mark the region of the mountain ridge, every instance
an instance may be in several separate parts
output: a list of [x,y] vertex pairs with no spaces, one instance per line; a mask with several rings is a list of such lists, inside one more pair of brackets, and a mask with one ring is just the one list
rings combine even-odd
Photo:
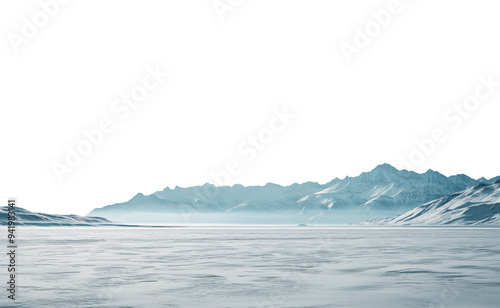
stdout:
[[310,222],[312,217],[321,217],[321,221],[326,223],[335,221],[333,212],[339,216],[339,211],[358,212],[369,218],[381,218],[382,212],[388,212],[392,214],[384,213],[385,217],[401,214],[417,206],[475,185],[481,182],[462,174],[447,177],[436,171],[430,170],[424,173],[397,169],[389,164],[381,164],[368,172],[364,172],[355,177],[336,178],[325,184],[320,184],[315,182],[295,183],[287,186],[271,183],[261,186],[244,186],[239,184],[218,187],[207,183],[201,186],[167,188],[146,196],[141,193],[136,194],[131,200],[106,206],[92,210],[89,215],[101,216],[116,221],[131,222],[135,223],[154,212],[160,222],[186,222],[203,221],[203,216],[214,216],[223,221],[237,217],[237,221],[243,221],[256,213],[264,215],[266,221]]
[[[15,221],[16,225],[24,225],[47,226],[91,226],[114,225],[113,222],[101,217],[83,216],[69,214],[71,215],[64,215],[40,213],[32,212],[20,207],[15,207]],[[0,217],[1,225],[7,225],[9,208],[8,206],[0,207]]]
[[500,179],[491,184],[485,182],[481,182],[464,190],[432,201],[417,207],[399,216],[383,219],[362,222],[358,225],[390,225],[394,226],[415,225],[500,225]]

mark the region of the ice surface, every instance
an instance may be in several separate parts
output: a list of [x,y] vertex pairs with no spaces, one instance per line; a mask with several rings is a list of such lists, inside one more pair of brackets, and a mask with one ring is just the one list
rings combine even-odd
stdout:
[[18,306],[6,301],[6,295],[0,298],[1,307],[271,307],[498,307],[500,300],[500,228],[372,228],[368,227],[324,228],[137,228],[102,227],[20,227],[18,235]]

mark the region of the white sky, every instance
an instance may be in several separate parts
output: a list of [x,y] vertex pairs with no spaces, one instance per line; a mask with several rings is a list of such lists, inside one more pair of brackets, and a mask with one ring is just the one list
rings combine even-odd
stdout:
[[[500,176],[498,128],[500,97],[497,92],[487,99],[456,128],[442,118],[446,110],[474,93],[480,76],[491,76],[500,81],[499,1],[459,1],[401,0],[399,12],[348,64],[340,48],[341,41],[352,45],[356,26],[362,29],[375,18],[369,12],[385,9],[390,1],[265,0],[244,0],[221,20],[210,1],[116,1],[76,0],[66,4],[16,53],[8,37],[9,33],[22,34],[23,16],[31,20],[41,9],[37,1],[0,1],[0,8],[0,137],[0,202],[6,203],[9,196],[18,198],[18,205],[34,211],[85,214],[94,208],[128,200],[138,192],[150,194],[167,186],[189,186],[212,182],[208,172],[221,170],[231,160],[242,162],[241,173],[230,178],[232,183],[259,185],[271,182],[282,184],[310,181],[325,183],[336,177],[355,176],[385,162],[399,167],[399,156],[407,157],[416,149],[415,140],[429,138],[434,129],[442,128],[448,137],[414,171],[423,172],[430,168],[447,175],[464,173],[476,178]],[[68,146],[75,148],[84,137],[81,131],[95,129],[102,118],[110,118],[116,125],[80,164],[59,181],[51,165],[55,160],[63,164]],[[111,109],[112,102],[142,83],[147,67],[159,65],[171,75],[122,121]],[[240,144],[269,125],[275,109],[285,107],[297,116],[249,163],[237,150]]]

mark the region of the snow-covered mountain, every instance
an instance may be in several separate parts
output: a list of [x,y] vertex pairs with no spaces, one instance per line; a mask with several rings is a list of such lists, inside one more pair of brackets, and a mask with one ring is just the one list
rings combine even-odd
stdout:
[[326,184],[310,182],[288,186],[272,184],[245,187],[240,185],[217,187],[210,184],[185,188],[177,187],[173,189],[167,188],[147,196],[140,193],[129,201],[94,209],[88,215],[105,217],[111,220],[136,223],[141,222],[161,222],[165,223],[178,222],[261,223],[348,223],[397,215],[424,203],[452,194],[480,182],[465,175],[459,175],[448,177],[431,170],[422,174],[404,170],[399,170],[387,164],[382,164],[369,172],[365,172],[356,177],[337,178]]
[[[95,217],[72,215],[63,215],[45,214],[32,212],[17,206],[15,209],[16,217],[15,221],[16,225],[26,225],[49,226],[79,226],[102,225],[111,225],[112,223],[106,219],[101,217]],[[6,225],[8,221],[8,217],[9,207],[5,206],[0,208],[0,217],[1,225]]]
[[417,207],[399,216],[387,219],[363,222],[362,225],[500,225],[500,179],[491,185],[483,182],[457,193],[444,197],[438,199]]

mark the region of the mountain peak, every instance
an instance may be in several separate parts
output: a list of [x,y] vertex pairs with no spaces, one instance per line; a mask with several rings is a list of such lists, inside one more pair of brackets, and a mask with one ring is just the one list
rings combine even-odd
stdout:
[[144,194],[143,194],[139,192],[140,193],[137,193],[131,200],[143,199],[141,198],[145,197]]
[[400,171],[391,165],[386,163],[383,164],[381,164],[374,168],[371,172],[375,171],[390,172],[395,172]]
[[437,171],[431,170],[433,169],[428,169],[424,174],[424,175],[434,177],[447,177],[443,175]]

